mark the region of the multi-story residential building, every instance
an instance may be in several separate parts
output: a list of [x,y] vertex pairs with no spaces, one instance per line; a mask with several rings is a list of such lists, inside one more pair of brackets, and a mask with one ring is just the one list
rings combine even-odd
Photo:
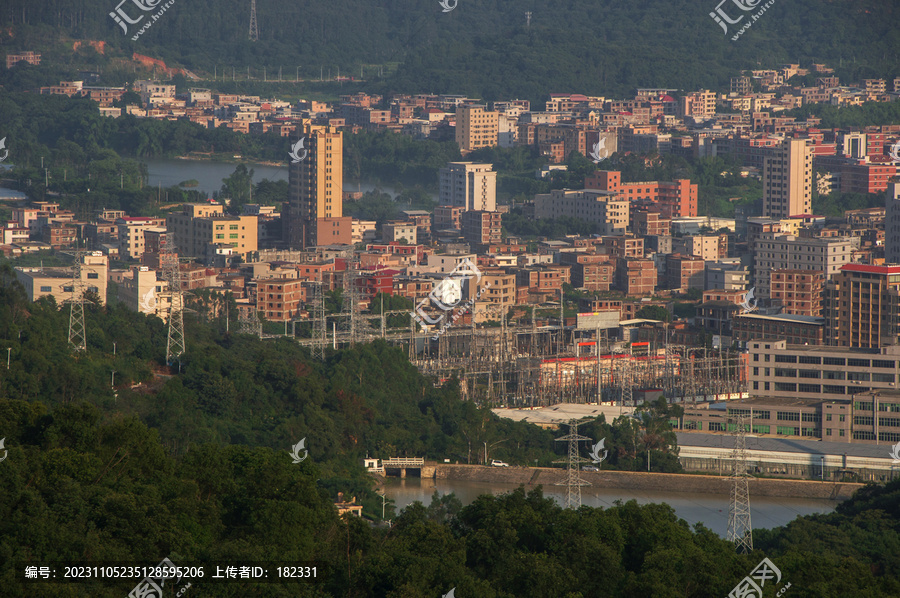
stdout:
[[810,270],[823,272],[826,281],[838,273],[842,266],[849,263],[854,249],[858,240],[850,238],[810,238],[766,233],[754,242],[754,283],[758,297],[767,298],[771,297],[771,270]]
[[819,398],[823,397],[849,399],[856,395],[873,391],[897,389],[900,354],[900,346],[894,345],[875,350],[855,349],[790,344],[783,340],[754,340],[747,343],[750,356],[750,394],[763,397]]
[[[73,278],[73,272],[71,268],[54,267],[16,268],[16,278],[23,286],[29,300],[34,301],[46,296],[52,296],[58,305],[72,298],[74,293],[72,282]],[[101,305],[106,305],[106,300],[108,273],[108,258],[98,251],[83,255],[80,278],[84,291],[96,294],[98,300]]]
[[19,62],[24,62],[32,65],[39,66],[41,62],[41,54],[30,51],[26,51],[18,54],[11,53],[6,55],[6,68],[10,69]]
[[657,271],[653,260],[630,258],[618,258],[616,264],[616,287],[628,296],[644,296],[651,295],[655,290],[657,283]]
[[356,219],[352,219],[351,228],[351,239],[354,244],[374,241],[377,237],[376,221],[367,221]]
[[461,218],[462,234],[467,243],[473,246],[479,246],[483,247],[492,244],[501,243],[502,214],[498,212],[475,210],[463,212]]
[[652,236],[667,236],[671,234],[671,220],[663,217],[661,213],[645,210],[634,210],[631,214],[631,224],[632,232],[639,237]]
[[621,172],[598,170],[585,178],[585,190],[596,189],[621,194],[630,202],[645,202],[658,208],[663,218],[668,219],[680,217],[692,217],[697,216],[697,200],[698,186],[687,179],[678,179],[673,182],[661,182],[657,181],[633,183],[621,183]]
[[642,258],[645,256],[644,247],[644,240],[631,234],[619,234],[615,235],[606,235],[601,238],[602,246],[607,248],[609,254],[616,258]]
[[54,249],[58,249],[70,247],[75,244],[77,238],[78,230],[77,226],[57,222],[48,224],[41,229],[41,239],[48,244]]
[[485,105],[469,104],[456,107],[456,140],[462,153],[465,154],[482,147],[492,147],[498,145],[499,129],[499,112],[487,110]]
[[739,259],[735,258],[723,261],[707,262],[705,267],[704,284],[704,290],[746,291],[749,281],[749,270],[741,264]]
[[432,229],[436,231],[441,230],[452,229],[461,230],[461,215],[466,209],[458,206],[451,206],[436,206],[433,213],[433,218]]
[[783,340],[795,344],[820,345],[824,344],[825,319],[820,317],[793,315],[787,314],[767,315],[755,313],[743,313],[734,315],[732,323],[732,330],[733,340],[741,343],[745,343],[755,339],[768,340]]
[[803,270],[775,269],[770,272],[770,296],[773,301],[780,302],[783,313],[789,314],[820,317],[822,312],[823,275],[822,271]]
[[159,280],[156,271],[146,266],[133,266],[129,275],[123,277],[117,288],[117,300],[130,309],[150,315],[155,315],[167,321],[171,306],[171,296],[168,290],[168,282],[164,280]]
[[571,266],[571,283],[574,287],[590,291],[608,291],[615,282],[615,262],[611,263],[608,255],[604,255],[577,253],[560,253],[560,263]]
[[119,245],[119,254],[121,258],[139,260],[145,251],[145,238],[144,234],[146,229],[165,226],[166,221],[160,218],[140,217],[122,217],[115,220],[117,228],[117,237]]
[[389,221],[382,224],[382,240],[386,243],[404,241],[414,246],[417,242],[417,227],[415,223],[403,221]]
[[877,348],[897,344],[900,333],[900,265],[879,266],[858,264],[846,264],[826,285],[824,314],[827,322],[826,341],[828,345],[847,347]]
[[809,214],[811,210],[812,170],[812,152],[805,139],[787,139],[777,149],[773,149],[764,160],[762,172],[763,194],[763,215],[772,218],[782,218],[798,215]]
[[[516,283],[517,277],[515,273],[496,268],[489,268],[482,271],[482,279],[476,284],[477,292],[476,311],[480,308],[479,304],[486,303],[501,306],[505,309],[516,304]],[[494,311],[487,319],[498,319],[498,312]]]
[[713,117],[715,113],[716,93],[708,90],[705,90],[697,92],[689,93],[678,98],[678,114],[681,116],[687,116],[702,119],[707,119]]
[[666,256],[666,278],[667,288],[685,292],[691,289],[696,289],[703,290],[704,284],[705,260],[697,256],[689,255],[676,254],[671,254]]
[[304,139],[304,151],[308,152],[305,158],[289,165],[289,182],[288,199],[282,211],[283,224],[286,244],[292,248],[307,248],[321,245],[350,244],[352,240],[352,218],[343,216],[343,179],[342,132],[331,126],[323,126],[306,123],[302,132],[291,136],[292,145],[301,139]]
[[878,193],[886,191],[889,183],[898,174],[897,166],[892,164],[873,164],[863,160],[843,164],[840,170],[840,189],[842,193]]
[[606,235],[623,233],[627,230],[629,222],[629,209],[628,200],[618,193],[589,189],[579,190],[553,190],[548,194],[539,194],[535,196],[534,215],[536,219],[554,219],[567,216],[578,218],[599,224],[600,234]]
[[257,309],[268,321],[284,322],[291,321],[299,315],[305,296],[304,281],[292,278],[275,278],[259,281],[257,287]]
[[497,173],[493,171],[491,164],[479,164],[468,162],[452,162],[439,171],[439,203],[443,206],[455,206],[467,210],[496,211],[496,181]]
[[691,235],[673,239],[673,252],[700,257],[707,261],[712,261],[727,257],[727,235]]
[[221,205],[203,204],[184,204],[182,212],[170,214],[167,218],[166,225],[175,245],[177,254],[206,258],[213,254],[216,246],[230,247],[233,252],[245,256],[249,252],[258,251],[258,216],[225,216]]
[[892,182],[888,186],[886,193],[886,209],[884,226],[885,232],[885,259],[888,264],[900,264],[900,183],[896,182]]
[[527,287],[530,292],[539,293],[557,293],[561,291],[563,283],[571,283],[571,268],[567,265],[537,265],[515,269],[517,287]]

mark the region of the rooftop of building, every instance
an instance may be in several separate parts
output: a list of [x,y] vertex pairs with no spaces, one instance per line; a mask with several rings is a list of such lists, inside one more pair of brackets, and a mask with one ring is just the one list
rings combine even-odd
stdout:
[[745,318],[795,323],[824,325],[825,319],[823,317],[799,315],[795,314],[783,314],[769,315],[749,313],[740,314],[740,317]]
[[[845,455],[857,457],[872,458],[890,460],[889,442],[881,446],[870,444],[851,443],[758,437],[748,433],[746,440],[746,449],[754,451],[800,453],[820,455]],[[722,449],[734,449],[734,435],[697,433],[693,432],[676,432],[678,447],[700,447]]]

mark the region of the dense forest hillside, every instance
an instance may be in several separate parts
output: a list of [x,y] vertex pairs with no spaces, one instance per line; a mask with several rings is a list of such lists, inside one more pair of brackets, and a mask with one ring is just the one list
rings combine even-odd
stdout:
[[[281,68],[283,77],[363,76],[368,91],[462,93],[489,100],[514,96],[542,102],[550,91],[572,91],[623,98],[636,87],[727,88],[729,78],[742,69],[774,67],[786,62],[827,62],[846,80],[877,76],[890,79],[900,74],[900,6],[892,0],[795,0],[775,3],[735,42],[708,16],[719,4],[714,0],[647,0],[631,4],[609,0],[562,0],[510,2],[460,0],[454,10],[444,13],[438,0],[335,0],[330,2],[257,0],[259,42],[249,42],[250,0],[193,0],[176,2],[135,42],[108,16],[116,7],[116,1],[60,0],[7,0],[0,14],[0,49],[40,49],[51,59],[112,74],[116,67],[112,58],[130,58],[135,51],[205,75],[244,74],[249,66],[253,79],[274,79]],[[71,44],[57,42],[61,35],[70,39],[104,41],[103,57],[88,49],[73,57]],[[532,14],[530,25],[526,24],[526,10]]]

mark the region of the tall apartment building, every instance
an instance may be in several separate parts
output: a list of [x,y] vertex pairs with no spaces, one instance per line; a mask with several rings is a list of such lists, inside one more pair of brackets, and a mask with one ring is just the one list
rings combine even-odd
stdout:
[[826,343],[833,346],[875,348],[897,344],[900,333],[900,265],[886,266],[877,266],[858,264],[846,264],[826,285],[825,299]]
[[501,242],[502,213],[498,212],[475,210],[462,212],[461,219],[462,233],[465,240],[472,246],[484,246]]
[[483,147],[492,147],[498,145],[499,137],[499,112],[487,110],[485,105],[470,104],[458,106],[456,112],[456,141],[460,147],[460,151],[464,154]]
[[282,212],[285,241],[290,248],[304,248],[335,244],[350,244],[352,240],[352,218],[343,216],[343,178],[342,133],[334,127],[306,124],[302,132],[291,137],[292,144],[304,137],[304,148],[308,153],[303,160],[289,165],[289,181],[288,200]]
[[783,313],[797,315],[818,317],[822,315],[823,274],[821,271],[805,270],[775,269],[770,272],[771,291],[770,295],[773,300],[780,302]]
[[647,202],[659,209],[662,218],[667,219],[682,217],[693,217],[697,216],[698,185],[692,183],[687,179],[677,179],[673,182],[661,182],[657,181],[647,182],[625,183],[621,182],[621,173],[617,171],[608,171],[598,170],[585,178],[585,189],[596,189],[621,194],[630,202]]
[[174,241],[177,253],[190,256],[205,258],[214,254],[215,246],[229,247],[233,252],[244,256],[249,252],[258,251],[258,216],[225,216],[222,205],[204,204],[184,204],[182,213],[173,213],[168,216],[166,222],[167,231]]
[[606,235],[623,233],[627,230],[629,222],[629,202],[619,193],[590,189],[579,190],[562,190],[553,190],[548,194],[539,194],[534,197],[534,215],[536,219],[554,219],[564,216],[576,217],[599,225],[601,234]]
[[886,195],[886,209],[884,225],[885,231],[885,261],[889,264],[900,264],[900,183],[893,182],[888,184]]
[[439,171],[439,202],[441,206],[451,206],[460,207],[464,210],[479,210],[492,212],[496,210],[496,185],[497,173],[493,171],[491,164],[479,164],[468,162],[452,162]]
[[786,218],[790,216],[807,214],[811,213],[812,165],[812,150],[807,144],[805,139],[786,139],[780,146],[771,150],[764,160],[762,172],[763,196],[763,215],[772,218]]
[[808,238],[766,233],[754,242],[754,282],[757,298],[771,298],[771,270],[810,270],[823,272],[825,279],[828,280],[838,273],[842,267],[850,262],[855,242],[849,238]]

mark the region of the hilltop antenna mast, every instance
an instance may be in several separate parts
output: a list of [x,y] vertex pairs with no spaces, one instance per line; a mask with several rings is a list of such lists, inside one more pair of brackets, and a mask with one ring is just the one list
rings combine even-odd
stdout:
[[727,535],[727,541],[734,542],[737,552],[744,552],[748,553],[753,551],[752,532],[747,465],[745,416],[739,415],[734,418],[736,426],[734,449],[732,455],[732,473],[728,480],[732,482]]
[[251,0],[251,9],[249,29],[249,37],[250,41],[258,41],[258,32],[257,19],[256,4],[256,0]]
[[555,461],[558,463],[567,463],[566,479],[554,485],[567,487],[565,508],[579,509],[582,505],[581,496],[581,487],[591,485],[579,476],[579,463],[589,462],[579,456],[578,441],[591,441],[590,437],[578,436],[578,420],[573,419],[568,422],[570,433],[554,440],[557,441],[568,441],[568,456],[566,460]]
[[84,311],[84,283],[82,277],[82,267],[85,251],[76,244],[75,259],[73,266],[72,291],[72,296],[69,300],[70,306],[70,317],[68,333],[68,342],[71,348],[77,351],[86,351],[86,337]]
[[163,243],[164,247],[160,255],[160,261],[163,268],[164,276],[168,284],[171,304],[169,313],[166,358],[167,365],[171,366],[179,357],[185,353],[185,344],[183,319],[184,305],[184,294],[181,287],[181,276],[178,256],[175,250],[174,240],[168,238],[168,233]]

